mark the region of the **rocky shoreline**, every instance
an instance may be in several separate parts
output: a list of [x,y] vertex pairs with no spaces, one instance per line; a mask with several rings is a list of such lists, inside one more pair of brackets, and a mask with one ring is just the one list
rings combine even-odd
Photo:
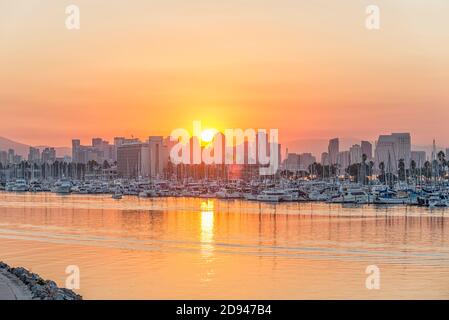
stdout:
[[16,277],[30,290],[33,300],[82,300],[82,297],[71,290],[63,288],[59,288],[55,282],[50,280],[44,280],[38,275],[30,272],[24,268],[13,268],[6,264],[0,261],[0,270],[3,270]]

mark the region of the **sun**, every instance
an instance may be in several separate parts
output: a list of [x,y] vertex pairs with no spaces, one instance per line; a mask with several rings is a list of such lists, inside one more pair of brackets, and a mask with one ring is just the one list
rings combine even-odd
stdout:
[[218,130],[214,129],[205,129],[207,130],[203,130],[201,134],[201,140],[204,142],[208,143],[212,142],[215,136],[218,132]]

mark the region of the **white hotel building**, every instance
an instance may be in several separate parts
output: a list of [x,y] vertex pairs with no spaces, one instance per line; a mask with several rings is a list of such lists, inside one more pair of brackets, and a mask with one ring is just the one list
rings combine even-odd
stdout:
[[394,133],[390,135],[383,135],[379,136],[379,140],[377,141],[375,153],[375,158],[376,168],[382,162],[384,163],[387,170],[389,165],[392,171],[397,171],[398,167],[399,160],[402,159],[404,160],[406,168],[409,168],[411,159],[411,138],[410,133]]

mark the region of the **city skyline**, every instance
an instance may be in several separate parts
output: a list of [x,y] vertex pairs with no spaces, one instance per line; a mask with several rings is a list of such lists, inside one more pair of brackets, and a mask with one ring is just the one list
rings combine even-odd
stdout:
[[[282,147],[281,154],[283,159],[286,152],[294,153],[298,154],[303,153],[310,153],[319,160],[323,153],[328,153],[329,142],[337,138],[342,147],[340,149],[343,151],[350,151],[352,147],[358,145],[362,146],[365,142],[371,144],[374,152],[376,145],[381,138],[385,136],[385,132],[378,135],[376,139],[353,138],[341,137],[327,138],[319,139],[323,145],[321,148],[316,146],[317,140],[312,138],[309,142],[314,146],[315,150],[310,150],[303,147],[295,147],[296,140],[284,142],[280,136],[279,140]],[[3,148],[1,146],[6,143],[1,139],[4,139],[5,141],[21,145],[22,152],[18,152],[24,157],[28,156],[28,147],[41,149],[41,151],[46,148],[55,148],[60,157],[72,154],[73,145],[72,144],[73,140],[79,140],[80,144],[91,143],[96,139],[106,143],[110,143],[114,144],[114,139],[121,138],[128,140],[133,140],[145,141],[151,136],[168,138],[169,134],[161,135],[150,134],[142,137],[136,137],[132,135],[127,137],[117,136],[110,138],[95,136],[85,139],[72,138],[69,143],[62,146],[57,146],[49,144],[36,145],[32,145],[22,142],[15,141],[15,140],[0,136],[0,146],[0,150],[8,151],[9,147]],[[413,151],[425,151],[428,157],[431,153],[435,139],[433,139],[424,145],[419,145],[414,143],[415,138],[412,132],[410,134],[413,139],[411,145]],[[449,142],[447,143],[443,141],[436,141],[436,148],[439,150],[445,151],[449,149]],[[303,141],[307,141],[307,139],[303,139]],[[336,158],[338,152],[335,155]]]

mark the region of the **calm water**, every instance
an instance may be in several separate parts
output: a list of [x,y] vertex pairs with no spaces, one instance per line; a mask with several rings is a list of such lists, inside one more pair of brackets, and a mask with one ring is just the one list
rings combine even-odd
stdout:
[[[449,299],[449,210],[431,210],[415,207],[344,207],[340,205],[316,204],[263,204],[240,201],[225,201],[176,198],[142,199],[131,197],[116,201],[107,196],[59,196],[52,194],[22,194],[0,193],[0,259],[14,266],[23,266],[64,286],[66,277],[65,270],[68,265],[78,265],[81,271],[81,287],[79,291],[86,299],[203,299],[211,298],[258,299],[331,299],[428,298]],[[367,265],[377,265],[381,272],[381,290],[367,290],[365,284]]]

